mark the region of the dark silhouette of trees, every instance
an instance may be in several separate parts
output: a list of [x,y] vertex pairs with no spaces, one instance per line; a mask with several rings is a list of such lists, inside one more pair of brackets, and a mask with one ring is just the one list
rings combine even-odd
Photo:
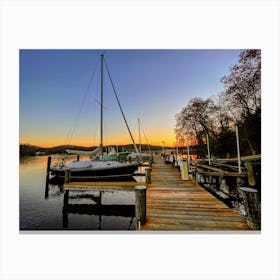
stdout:
[[195,139],[198,147],[198,152],[200,156],[206,156],[207,152],[206,145],[206,135],[208,135],[212,155],[223,157],[229,155],[236,155],[236,147],[235,126],[238,125],[239,130],[241,153],[245,155],[259,153],[261,152],[261,50],[242,50],[239,55],[239,60],[237,64],[230,68],[230,73],[220,79],[224,86],[224,91],[218,95],[218,102],[211,99],[192,98],[188,103],[176,116],[176,123],[175,132],[178,138],[189,138]]

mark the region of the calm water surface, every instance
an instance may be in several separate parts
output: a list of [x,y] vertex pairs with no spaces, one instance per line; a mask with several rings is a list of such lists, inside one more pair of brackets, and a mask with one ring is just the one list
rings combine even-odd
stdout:
[[[69,197],[69,204],[73,205],[70,211],[63,213],[63,192],[61,186],[56,184],[49,184],[47,194],[46,191],[46,178],[47,156],[32,156],[20,158],[20,172],[19,176],[20,180],[20,230],[135,230],[135,220],[131,211],[135,202],[134,192],[126,192],[122,191],[116,192],[102,192],[101,197],[101,203],[107,210],[111,205],[118,211],[102,211],[97,213],[92,213],[91,206],[100,203],[100,191],[84,192],[70,192]],[[62,156],[52,156],[52,164],[57,161],[61,160]],[[68,161],[75,160],[75,157],[68,157]]]

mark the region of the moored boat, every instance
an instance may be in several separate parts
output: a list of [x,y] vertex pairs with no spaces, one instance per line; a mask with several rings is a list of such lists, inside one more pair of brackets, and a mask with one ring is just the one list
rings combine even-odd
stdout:
[[76,161],[66,164],[61,163],[56,165],[51,168],[51,172],[59,178],[64,178],[66,170],[69,170],[71,173],[71,181],[93,181],[117,179],[124,179],[131,178],[136,170],[138,169],[138,164],[124,164],[117,161],[108,161],[88,160],[86,161]]
[[[84,180],[88,181],[95,180],[99,181],[112,179],[116,180],[126,178],[132,178],[133,174],[138,168],[138,164],[128,163],[123,163],[118,161],[117,158],[120,154],[116,153],[112,153],[110,158],[105,157],[110,155],[103,154],[103,69],[104,57],[102,53],[101,58],[101,94],[100,113],[100,145],[94,151],[90,151],[84,152],[72,150],[68,150],[68,153],[75,154],[86,154],[91,156],[91,160],[76,161],[69,163],[62,162],[51,167],[50,169],[51,173],[59,178],[64,178],[67,170],[71,171],[71,180],[74,181]],[[138,151],[131,133],[126,121],[124,114],[119,102],[116,92],[114,91],[115,95],[131,137],[134,145],[137,151]],[[121,152],[121,156],[125,157],[130,153],[122,153]],[[108,69],[107,70],[112,84],[112,81]],[[112,85],[114,90],[113,83]]]

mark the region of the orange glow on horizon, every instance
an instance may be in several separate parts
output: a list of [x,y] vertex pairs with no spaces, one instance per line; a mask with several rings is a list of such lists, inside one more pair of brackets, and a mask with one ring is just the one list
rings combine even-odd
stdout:
[[[91,142],[87,140],[79,139],[71,141],[71,143],[65,143],[65,140],[59,139],[21,139],[19,144],[24,144],[38,146],[44,148],[49,148],[57,146],[66,145],[72,145],[77,146],[90,147],[99,145],[99,140],[95,143]],[[164,146],[167,147],[175,147],[176,143],[175,136],[168,136],[170,137],[165,137],[163,140],[158,138],[153,138],[153,140],[148,142],[149,145],[156,146],[162,146],[164,140]],[[104,141],[103,145],[107,146],[112,145],[120,145],[118,146],[132,144],[132,141],[129,139],[114,138],[114,141],[110,140]],[[139,142],[138,139],[135,139],[135,142],[138,146]],[[145,144],[147,143],[142,140],[141,145],[147,145]]]
[[[87,147],[98,146],[100,142],[99,136],[92,137],[91,135],[80,135],[80,137],[73,137],[70,142],[66,140],[64,135],[55,136],[49,137],[49,134],[39,135],[37,134],[32,136],[28,135],[21,135],[20,140],[20,144],[27,144],[47,148],[64,145],[71,145]],[[141,135],[141,144],[144,145],[148,144],[156,146],[175,147],[176,145],[176,137],[172,129],[164,127],[157,127],[159,128],[150,129],[144,132],[147,138],[147,143],[144,135]],[[128,132],[114,132],[114,134],[110,136],[110,134],[105,131],[104,135],[104,139],[103,146],[116,145],[128,145],[133,143],[130,137]],[[138,133],[134,133],[134,140],[136,144],[139,144],[139,140]]]

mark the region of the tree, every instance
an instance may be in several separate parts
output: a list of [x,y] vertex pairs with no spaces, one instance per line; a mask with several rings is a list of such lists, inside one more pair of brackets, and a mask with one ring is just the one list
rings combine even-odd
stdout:
[[206,134],[208,135],[210,142],[211,153],[220,156],[224,156],[228,153],[232,154],[236,154],[235,126],[238,125],[240,133],[241,154],[260,153],[261,149],[261,50],[242,50],[239,55],[239,59],[237,64],[230,68],[230,72],[228,76],[222,77],[221,81],[226,89],[218,96],[218,100],[196,98],[191,99],[185,107],[176,116],[176,125],[175,132],[178,139],[195,138],[198,146],[199,155],[205,155],[206,151]]
[[186,107],[183,108],[180,113],[176,115],[176,125],[175,132],[178,138],[189,138],[186,140],[191,140],[189,139],[195,137],[202,153],[205,152],[203,147],[206,141],[205,137],[207,133],[209,137],[216,137],[215,124],[215,115],[217,114],[218,108],[214,103],[214,102],[211,98],[204,100],[200,98],[194,98],[189,101]]
[[231,117],[235,120],[235,124],[240,127],[240,139],[243,144],[242,148],[244,153],[253,153],[260,152],[261,148],[261,50],[252,49],[248,50],[243,50],[240,52],[238,64],[234,65],[231,69],[229,76],[224,76],[221,80],[225,87],[225,91],[221,94],[220,98],[224,100],[223,105],[227,111],[231,112]]
[[224,106],[226,106],[234,112],[236,119],[247,116],[251,114],[254,114],[261,105],[261,50],[243,50],[240,52],[238,64],[234,65],[230,70],[230,75],[222,77],[221,82],[225,85],[225,90],[222,96],[224,100]]

